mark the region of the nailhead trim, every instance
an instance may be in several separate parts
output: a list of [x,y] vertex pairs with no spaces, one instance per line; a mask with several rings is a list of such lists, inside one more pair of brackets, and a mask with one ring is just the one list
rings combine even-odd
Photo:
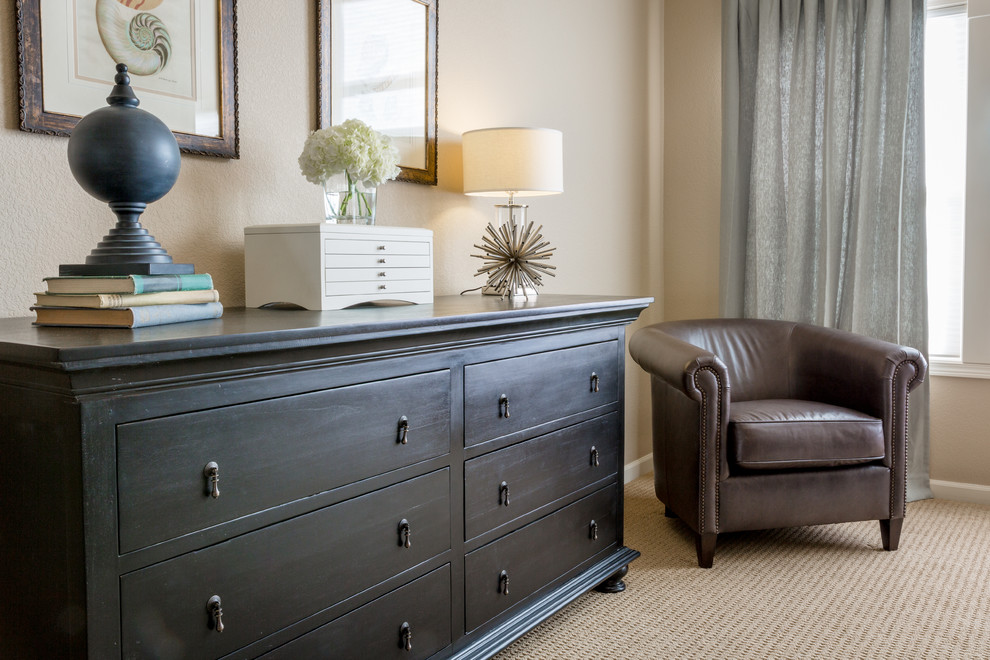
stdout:
[[[895,411],[897,381],[899,372],[906,363],[915,366],[915,375],[907,384],[905,390],[905,401],[903,426],[905,453],[903,459],[905,463],[904,470],[905,477],[903,484],[903,503],[907,501],[907,461],[909,437],[909,403],[912,384],[917,380],[920,367],[915,360],[907,360],[897,364],[891,383],[891,411]],[[896,450],[896,444],[891,437],[891,471],[889,507],[891,518],[895,517],[894,507],[895,503],[895,486],[893,477],[896,472],[897,463]]]
[[[707,453],[707,425],[703,423],[701,438],[700,480],[701,490],[701,501],[699,525],[699,533],[703,533],[705,520],[707,481],[706,459]],[[710,371],[716,379],[719,393],[722,389],[722,383],[719,373],[713,368],[709,366],[698,368],[694,375],[694,385],[702,394],[702,401],[701,420],[708,420],[708,396],[705,391],[698,383],[698,376],[701,371]],[[715,486],[715,533],[719,533],[720,475],[716,473]],[[715,439],[716,462],[720,461],[720,456],[722,420],[722,413],[721,406],[718,406],[718,424]]]

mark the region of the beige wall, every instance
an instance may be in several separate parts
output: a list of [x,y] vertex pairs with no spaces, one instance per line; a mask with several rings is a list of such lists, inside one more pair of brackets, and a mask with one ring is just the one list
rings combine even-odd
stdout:
[[[660,296],[659,282],[648,275],[660,259],[644,237],[659,234],[659,206],[650,183],[661,179],[659,158],[651,156],[649,137],[663,122],[655,101],[662,80],[647,51],[658,51],[661,0],[593,0],[452,0],[441,3],[439,49],[439,187],[389,182],[380,190],[380,224],[427,227],[435,231],[436,294],[454,294],[482,283],[472,276],[479,264],[469,256],[493,212],[492,201],[461,195],[459,142],[464,130],[497,125],[526,125],[558,128],[564,132],[565,194],[531,200],[530,214],[558,250],[553,262],[559,267],[546,292]],[[142,221],[178,262],[193,262],[199,272],[211,272],[226,306],[243,305],[243,227],[250,224],[319,221],[323,212],[318,189],[300,176],[296,161],[307,133],[315,127],[315,4],[312,0],[270,3],[241,0],[238,4],[239,95],[241,159],[233,161],[183,155],[180,178],[168,196],[150,206]],[[70,176],[66,160],[66,139],[18,132],[16,25],[14,3],[6,3],[0,15],[3,48],[0,75],[4,101],[0,109],[0,316],[28,316],[33,294],[61,263],[78,263],[114,223],[109,209],[85,194]],[[627,461],[639,456],[649,443],[642,378],[632,363],[627,366]]]
[[990,486],[990,428],[981,413],[990,401],[990,380],[936,376],[931,379],[931,476],[933,480]]
[[[664,186],[664,315],[667,320],[718,315],[718,260],[719,236],[721,67],[720,58],[720,0],[666,0],[664,14],[665,111]],[[990,399],[990,380],[935,376],[931,381],[931,476],[933,480],[990,486],[990,427],[973,412],[981,410]]]
[[664,13],[664,198],[663,202],[664,236],[663,264],[664,278],[664,318],[668,320],[718,316],[719,235],[721,144],[721,0],[666,0]]

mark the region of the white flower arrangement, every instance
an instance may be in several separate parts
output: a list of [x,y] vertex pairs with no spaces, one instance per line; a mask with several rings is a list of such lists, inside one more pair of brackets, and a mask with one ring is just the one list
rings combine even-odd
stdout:
[[360,120],[348,119],[341,124],[314,131],[307,139],[298,161],[302,173],[310,183],[321,184],[335,175],[346,174],[348,189],[360,182],[367,188],[373,188],[399,175],[398,151],[391,142],[390,138],[376,131]]

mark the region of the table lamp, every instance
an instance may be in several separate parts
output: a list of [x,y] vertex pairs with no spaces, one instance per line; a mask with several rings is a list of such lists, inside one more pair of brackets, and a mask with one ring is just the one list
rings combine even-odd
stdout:
[[481,245],[474,245],[484,253],[476,256],[485,262],[475,275],[488,275],[488,281],[482,289],[482,294],[529,298],[537,295],[536,287],[542,285],[542,275],[552,275],[555,267],[546,262],[554,250],[542,237],[542,226],[533,231],[533,223],[527,220],[528,205],[516,203],[515,198],[563,193],[562,132],[553,129],[508,127],[472,130],[463,134],[463,175],[464,193],[472,196],[508,197],[508,204],[496,204],[496,221],[488,225]]

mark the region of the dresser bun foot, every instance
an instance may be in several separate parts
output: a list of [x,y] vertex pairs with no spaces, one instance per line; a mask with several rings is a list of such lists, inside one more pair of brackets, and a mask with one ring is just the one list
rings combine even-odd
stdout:
[[602,593],[618,593],[626,590],[626,585],[622,579],[628,572],[628,566],[624,566],[594,589]]

